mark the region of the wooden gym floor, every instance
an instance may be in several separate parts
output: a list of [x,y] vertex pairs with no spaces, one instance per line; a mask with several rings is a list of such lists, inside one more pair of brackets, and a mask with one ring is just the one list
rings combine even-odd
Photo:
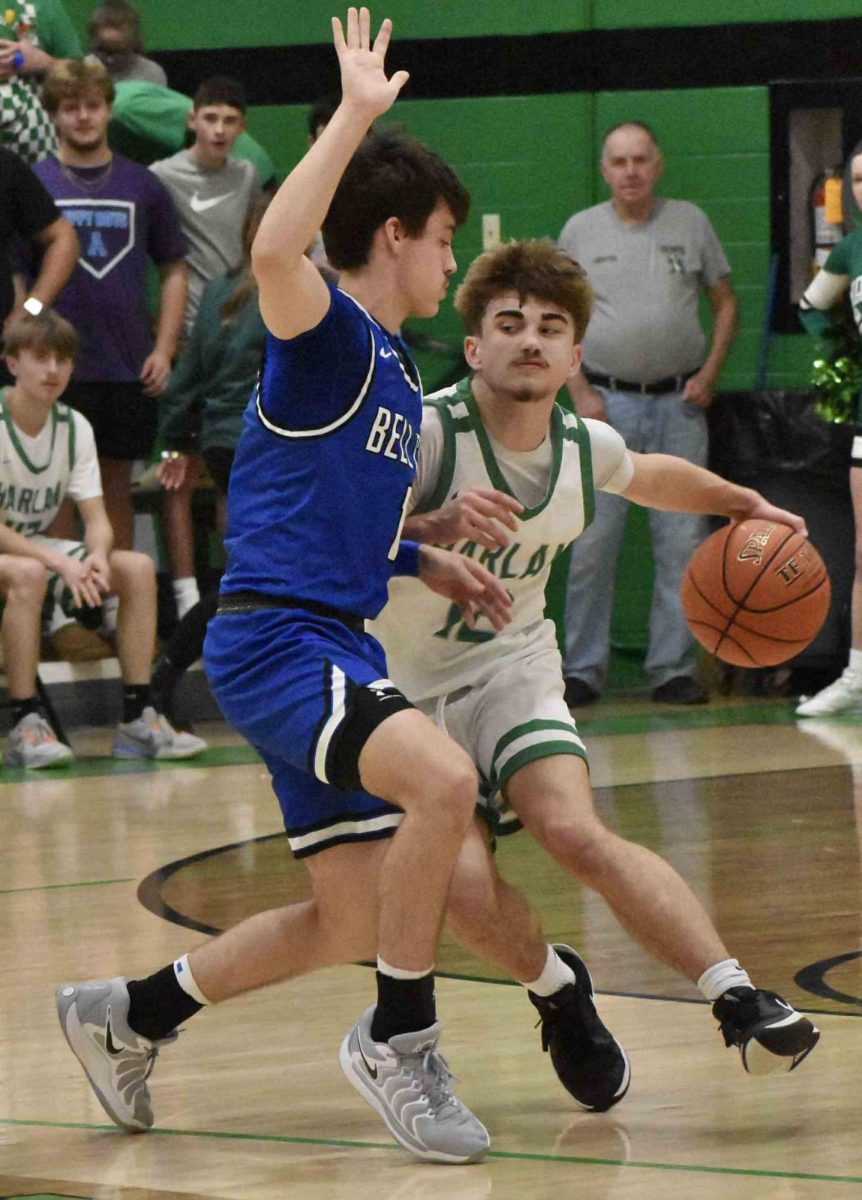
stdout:
[[550,1197],[783,1200],[851,1196],[862,1188],[862,984],[860,922],[862,835],[862,721],[794,721],[789,702],[715,701],[705,709],[661,711],[636,700],[589,709],[582,719],[600,811],[615,828],[665,854],[700,894],[731,947],[756,979],[814,1014],[824,1036],[812,1057],[792,1076],[746,1077],[696,990],[633,947],[596,897],[580,890],[521,834],[500,845],[501,868],[542,909],[547,937],[576,945],[591,965],[604,1018],[631,1054],[633,1081],[628,1097],[607,1115],[581,1114],[560,1087],[541,1048],[527,997],[445,939],[440,955],[439,1006],[445,1023],[444,1052],[462,1079],[458,1092],[491,1128],[494,1152],[484,1164],[459,1169],[417,1164],[389,1140],[377,1118],[340,1076],[336,1051],[342,1036],[373,996],[373,978],[365,966],[346,966],[242,998],[197,1017],[161,1058],[152,1081],[158,1128],[144,1137],[125,1136],[108,1122],[61,1037],[51,991],[58,980],[148,973],[243,914],[305,895],[304,873],[287,853],[265,772],[253,754],[222,726],[204,729],[214,747],[195,764],[114,764],[106,757],[110,731],[79,732],[75,766],[49,775],[4,770],[0,784],[0,1196],[159,1197],[318,1200],[540,1200]]

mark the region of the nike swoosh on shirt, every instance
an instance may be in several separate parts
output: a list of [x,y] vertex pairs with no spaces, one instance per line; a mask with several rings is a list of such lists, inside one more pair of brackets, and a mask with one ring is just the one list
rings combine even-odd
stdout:
[[223,194],[223,195],[207,199],[200,198],[195,191],[190,200],[190,206],[195,213],[201,213],[210,209],[227,199],[232,193]]

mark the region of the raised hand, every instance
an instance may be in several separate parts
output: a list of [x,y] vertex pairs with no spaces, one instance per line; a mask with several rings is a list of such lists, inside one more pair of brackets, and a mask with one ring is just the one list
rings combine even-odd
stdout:
[[340,65],[343,102],[353,105],[367,113],[370,122],[387,111],[393,104],[410,75],[405,71],[398,71],[388,80],[385,73],[385,56],[391,36],[392,24],[388,18],[384,20],[372,46],[370,13],[367,8],[349,7],[346,38],[340,20],[334,16],[332,23],[334,42]]
[[422,542],[432,542],[444,545],[468,538],[491,550],[507,546],[510,540],[506,530],[517,531],[519,524],[517,518],[523,511],[523,505],[513,497],[496,489],[474,488],[461,493],[435,511],[407,519],[405,535]]

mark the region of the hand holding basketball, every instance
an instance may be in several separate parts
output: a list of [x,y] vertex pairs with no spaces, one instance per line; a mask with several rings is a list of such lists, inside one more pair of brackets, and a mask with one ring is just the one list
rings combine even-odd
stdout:
[[692,633],[705,648],[727,663],[750,668],[779,665],[799,653],[815,638],[828,612],[832,586],[823,560],[804,534],[776,521],[751,519],[723,527],[701,544],[691,558],[682,581],[680,593],[683,611]]

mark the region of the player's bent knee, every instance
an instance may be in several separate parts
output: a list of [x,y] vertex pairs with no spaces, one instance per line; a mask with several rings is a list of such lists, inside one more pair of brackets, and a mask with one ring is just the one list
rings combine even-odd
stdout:
[[152,559],[147,555],[139,552],[124,550],[114,550],[110,557],[110,565],[119,586],[125,583],[137,587],[155,587],[155,566]]
[[11,603],[18,599],[28,603],[41,600],[46,590],[49,576],[48,569],[36,559],[9,556],[4,563],[7,580],[7,597]]
[[428,804],[442,807],[455,819],[466,827],[473,815],[478,793],[478,777],[475,767],[465,753],[457,747],[453,747],[453,753],[449,759],[439,764],[434,772],[425,783],[424,789]]

